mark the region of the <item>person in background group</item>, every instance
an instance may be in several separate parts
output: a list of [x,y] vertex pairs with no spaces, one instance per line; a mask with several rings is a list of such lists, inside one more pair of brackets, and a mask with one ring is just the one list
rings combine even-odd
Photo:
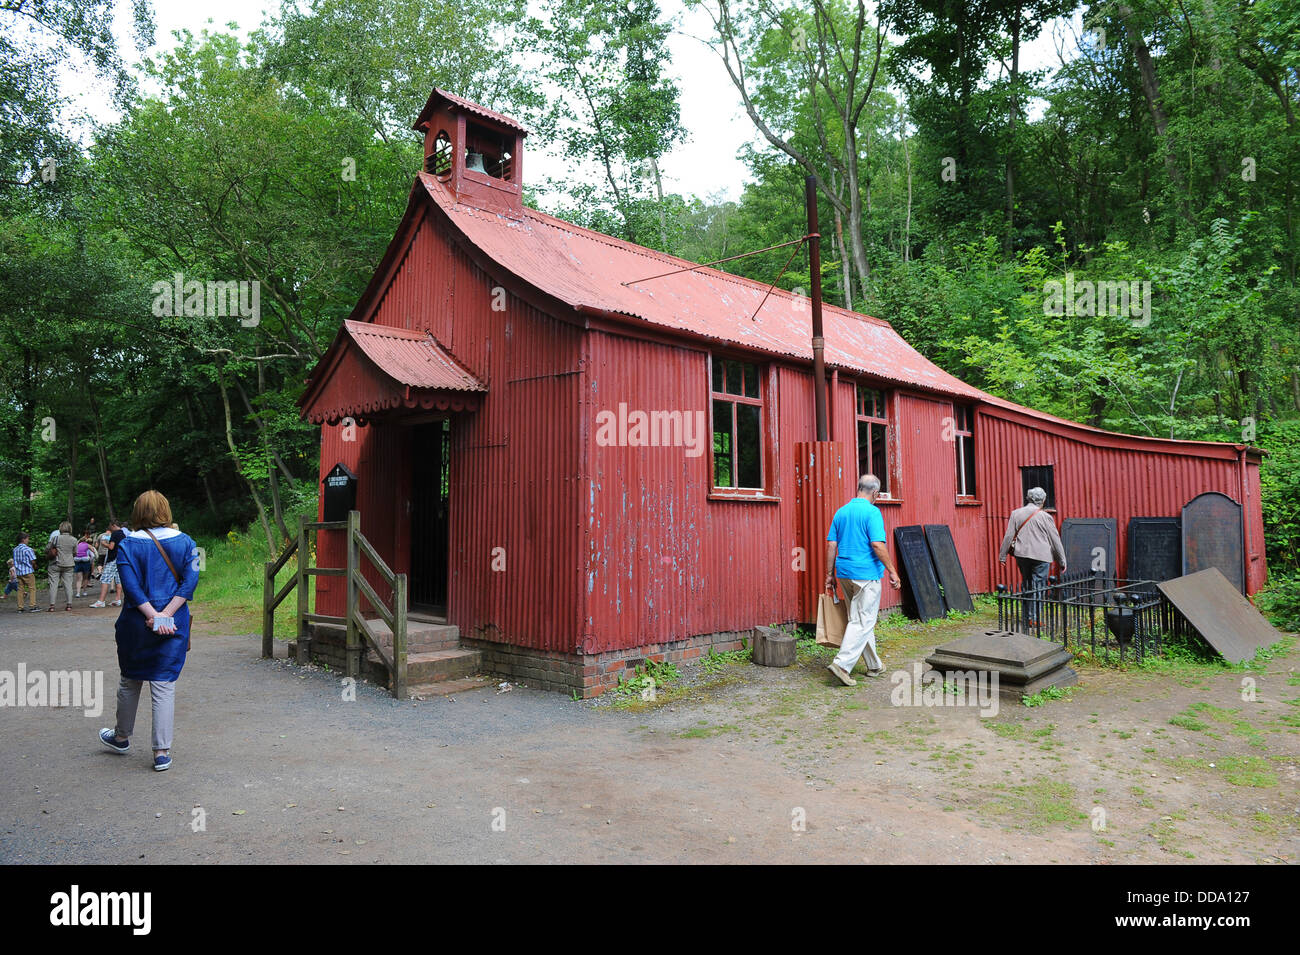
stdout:
[[98,578],[102,573],[104,563],[108,548],[108,542],[111,535],[109,529],[95,536],[94,543],[96,553],[94,575]]
[[175,687],[188,651],[190,631],[190,603],[199,581],[194,540],[171,527],[172,519],[169,503],[161,493],[150,489],[136,498],[130,522],[135,531],[121,539],[116,560],[125,596],[124,607],[115,626],[121,680],[117,698],[117,726],[100,730],[99,741],[108,749],[123,754],[129,751],[143,681],[151,683],[153,768],[160,772],[172,767],[170,751],[173,742]]
[[93,608],[102,608],[106,606],[105,600],[110,586],[115,589],[115,598],[111,605],[115,607],[122,605],[122,587],[117,569],[117,549],[125,534],[116,520],[110,519],[108,532],[104,535],[107,539],[105,543],[106,551],[100,579],[101,590],[98,600],[89,606]]
[[7,560],[8,576],[8,580],[4,592],[0,596],[0,600],[7,599],[8,595],[18,589],[18,585],[14,562],[12,558]]
[[[34,551],[29,545],[30,535],[24,531],[18,537],[12,558],[18,586],[18,613],[39,611],[37,604],[37,590],[34,570],[37,557]],[[25,608],[25,597],[30,597],[30,606]]]
[[53,613],[56,604],[59,584],[63,584],[67,599],[65,610],[70,611],[72,607],[75,560],[78,539],[72,535],[72,524],[68,521],[64,521],[52,543],[54,554],[50,559],[48,570],[48,579],[50,594],[48,611]]
[[77,599],[88,595],[86,592],[90,585],[93,565],[94,550],[92,543],[92,538],[88,535],[83,535],[76,545],[74,559],[76,594]]

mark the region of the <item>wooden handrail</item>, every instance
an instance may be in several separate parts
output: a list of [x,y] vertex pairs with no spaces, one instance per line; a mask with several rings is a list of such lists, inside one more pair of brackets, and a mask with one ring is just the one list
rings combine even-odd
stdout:
[[[391,569],[360,531],[360,512],[351,510],[346,521],[313,521],[305,514],[301,516],[297,538],[288,543],[276,560],[267,562],[264,567],[262,656],[273,657],[275,610],[296,587],[298,594],[296,627],[299,664],[308,662],[312,623],[342,625],[346,632],[347,675],[355,679],[360,676],[361,655],[368,644],[389,671],[392,694],[399,699],[405,698],[407,687],[407,577]],[[307,580],[315,577],[343,577],[346,589],[346,609],[343,617],[310,613]],[[308,545],[309,531],[345,530],[346,567],[340,568],[310,567],[312,552]],[[391,652],[387,651],[372,632],[359,608],[363,597],[394,634]],[[381,599],[360,569],[362,556],[370,562],[393,593],[392,606]],[[297,568],[293,578],[277,591],[275,585],[277,574],[294,554],[298,555]]]
[[272,573],[275,574],[281,569],[288,560],[298,549],[299,542],[296,539],[288,544],[274,563]]
[[363,575],[359,575],[356,582],[362,596],[364,596],[385,623],[392,627],[394,623],[394,617],[392,612],[377,595]]
[[392,588],[396,576],[371,545],[358,531],[358,543],[363,553],[379,571],[387,584]]

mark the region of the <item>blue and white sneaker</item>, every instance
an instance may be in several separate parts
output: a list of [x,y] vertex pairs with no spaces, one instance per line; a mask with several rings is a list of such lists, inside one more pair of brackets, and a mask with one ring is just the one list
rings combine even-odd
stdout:
[[160,772],[170,769],[173,760],[169,754],[154,755],[153,770]]
[[102,744],[112,751],[120,754],[124,754],[128,752],[130,748],[130,744],[129,740],[124,741],[119,743],[116,738],[115,730],[111,728],[102,728],[99,734],[99,738]]

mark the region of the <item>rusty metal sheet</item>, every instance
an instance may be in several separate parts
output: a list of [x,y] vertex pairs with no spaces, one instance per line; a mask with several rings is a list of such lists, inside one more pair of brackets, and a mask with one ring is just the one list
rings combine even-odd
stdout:
[[947,610],[923,529],[919,524],[894,528],[894,538],[900,574],[902,579],[905,611],[923,621],[927,621],[944,617]]
[[1182,569],[1185,576],[1212,567],[1217,568],[1237,590],[1244,593],[1244,543],[1241,505],[1226,495],[1218,492],[1207,492],[1197,496],[1182,509],[1182,538],[1183,552]]
[[[474,245],[503,268],[572,307],[626,317],[630,321],[811,361],[810,319],[807,299],[767,284],[707,268],[605,235],[526,208],[523,220],[512,220],[463,204],[434,176],[420,173],[420,186]],[[887,322],[824,304],[824,329],[827,366],[863,371],[885,380],[972,399],[985,398],[985,394],[938,367],[907,343]]]
[[1180,519],[1176,517],[1131,517],[1128,526],[1128,559],[1126,577],[1135,580],[1150,580],[1159,582],[1182,576],[1182,532]]
[[950,527],[944,524],[928,524],[924,527],[925,537],[930,549],[936,571],[943,590],[943,597],[948,609],[973,613],[974,607]]
[[1253,658],[1258,649],[1269,646],[1281,639],[1282,634],[1272,626],[1217,568],[1210,568],[1196,573],[1160,583],[1158,587],[1206,642],[1230,662],[1239,663]]
[[844,488],[846,481],[844,467],[845,450],[842,442],[795,442],[795,471],[796,546],[803,548],[806,564],[799,578],[799,611],[801,621],[808,622],[815,620],[818,595],[823,592],[825,572],[826,535],[836,510],[845,503]]
[[1118,564],[1117,537],[1117,522],[1115,518],[1070,518],[1062,521],[1061,536],[1070,572],[1086,570],[1099,571],[1111,576],[1115,575]]
[[486,385],[479,381],[440,345],[431,334],[423,330],[410,330],[348,320],[344,324],[348,333],[366,355],[390,377],[401,384],[413,387],[474,391],[487,391]]

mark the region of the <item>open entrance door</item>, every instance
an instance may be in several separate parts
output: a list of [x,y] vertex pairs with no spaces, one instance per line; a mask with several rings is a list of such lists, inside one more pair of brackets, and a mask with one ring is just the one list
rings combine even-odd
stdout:
[[442,616],[446,615],[448,586],[450,441],[450,419],[445,419],[413,427],[410,432],[412,472],[411,493],[411,529],[409,599],[409,608]]

